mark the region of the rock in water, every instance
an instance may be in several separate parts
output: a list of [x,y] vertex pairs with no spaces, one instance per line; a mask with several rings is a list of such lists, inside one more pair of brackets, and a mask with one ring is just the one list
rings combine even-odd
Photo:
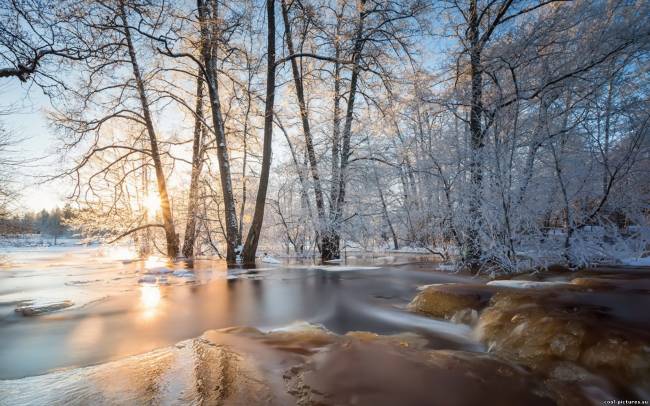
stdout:
[[143,284],[156,284],[158,279],[157,278],[155,275],[143,275],[143,277],[138,280],[138,283]]
[[52,312],[64,309],[72,306],[75,304],[70,300],[63,300],[59,301],[42,301],[38,302],[32,301],[26,303],[19,306],[14,311],[21,314],[24,316],[34,316]]
[[451,284],[440,284],[428,286],[421,290],[408,306],[410,310],[415,311],[439,318],[451,318],[458,312],[466,309],[475,310],[480,310],[488,304],[490,298],[497,289],[483,285],[473,285],[449,283]]
[[641,298],[625,292],[612,296],[588,291],[562,290],[543,294],[538,291],[500,292],[493,297],[491,305],[481,313],[476,330],[478,337],[486,343],[490,351],[508,359],[525,364],[535,370],[546,373],[554,368],[557,362],[572,362],[594,373],[603,375],[625,387],[641,388],[640,394],[650,394],[650,348],[647,344],[650,336],[647,331],[614,316],[616,308],[609,309],[606,305],[615,305],[625,309],[641,303]]
[[153,267],[155,268],[151,268],[146,271],[146,274],[159,275],[168,274],[173,272],[173,270],[169,268],[165,267]]

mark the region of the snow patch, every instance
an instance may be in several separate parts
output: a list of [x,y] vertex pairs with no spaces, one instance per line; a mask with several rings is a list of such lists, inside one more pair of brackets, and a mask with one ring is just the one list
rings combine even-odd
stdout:
[[626,265],[635,266],[650,266],[650,257],[646,257],[642,258],[627,258],[622,260],[621,262]]
[[138,283],[143,284],[156,284],[157,282],[157,278],[155,275],[151,275],[149,274],[144,276],[138,280]]
[[154,275],[161,275],[166,274],[173,273],[173,270],[169,268],[165,267],[157,267],[149,269],[148,269],[145,274]]
[[369,266],[315,266],[311,269],[321,270],[329,272],[342,272],[351,271],[372,270],[376,270],[381,269],[381,267]]
[[498,280],[494,281],[491,281],[486,284],[489,286],[504,287],[510,288],[521,289],[541,289],[553,287],[558,286],[564,286],[571,285],[570,283],[558,281],[543,281],[545,282],[537,281],[515,280]]
[[430,284],[418,286],[417,289],[418,291],[422,291],[425,290],[430,287],[445,285],[444,283],[436,283],[434,284]]
[[186,278],[194,278],[195,276],[196,275],[192,272],[187,270],[182,269],[184,270],[176,270],[173,272],[173,276],[177,277]]
[[324,326],[320,324],[312,323],[305,321],[295,321],[285,326],[274,328],[269,330],[269,332],[301,332],[319,330],[324,331],[330,333]]
[[269,255],[264,255],[261,260],[261,262],[271,264],[280,264],[283,263],[279,260]]
[[64,309],[72,306],[75,304],[70,300],[32,300],[25,303],[19,306],[14,311],[21,314],[24,316],[34,316],[55,311]]
[[450,271],[454,271],[456,270],[456,266],[453,264],[437,264],[435,267],[436,270]]

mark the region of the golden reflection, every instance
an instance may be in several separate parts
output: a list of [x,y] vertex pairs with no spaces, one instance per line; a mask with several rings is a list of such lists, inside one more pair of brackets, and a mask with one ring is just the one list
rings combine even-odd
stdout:
[[135,252],[132,248],[126,247],[111,247],[109,251],[109,258],[116,260],[124,260],[124,261],[133,259],[137,256]]
[[156,316],[158,308],[160,304],[161,300],[161,294],[159,286],[153,285],[149,285],[147,286],[141,286],[140,289],[141,296],[140,297],[140,302],[144,310],[143,315],[144,319],[150,319]]
[[144,265],[146,269],[150,269],[160,267],[166,265],[166,259],[158,256],[150,255],[145,262]]
[[101,340],[104,335],[104,323],[101,317],[90,317],[88,318],[84,318],[73,330],[68,339],[68,345],[73,350],[85,349],[93,348]]

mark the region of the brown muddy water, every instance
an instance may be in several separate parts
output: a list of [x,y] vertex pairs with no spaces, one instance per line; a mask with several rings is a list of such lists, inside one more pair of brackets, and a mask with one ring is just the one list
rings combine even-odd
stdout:
[[120,261],[121,251],[80,248],[17,249],[6,253],[11,263],[0,267],[0,405],[31,404],[348,404],[352,405],[595,404],[612,399],[648,399],[650,378],[650,275],[646,270],[621,268],[572,274],[550,273],[519,276],[544,283],[486,284],[487,280],[440,270],[437,264],[408,256],[350,259],[348,263],[324,266],[299,264],[262,265],[255,269],[226,269],[221,261],[195,260],[193,272],[187,272],[185,263],[167,264],[154,258],[148,261]]

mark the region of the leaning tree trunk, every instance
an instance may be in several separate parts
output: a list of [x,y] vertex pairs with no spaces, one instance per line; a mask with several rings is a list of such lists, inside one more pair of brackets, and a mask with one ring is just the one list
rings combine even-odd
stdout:
[[203,162],[203,144],[204,134],[206,130],[203,122],[204,118],[203,111],[203,90],[204,80],[200,70],[197,74],[196,100],[195,115],[195,122],[193,138],[192,161],[191,177],[189,191],[187,217],[182,252],[185,257],[189,258],[193,257],[196,233],[196,220],[198,207],[199,180]]
[[144,120],[151,147],[151,154],[154,165],[156,176],[158,192],[160,197],[163,226],[165,232],[167,247],[167,254],[170,258],[174,258],[178,255],[179,249],[178,237],[176,234],[171,211],[164,172],[158,147],[157,137],[155,132],[143,81],[131,35],[130,28],[128,24],[126,11],[123,0],[120,3],[120,17],[122,21],[130,59],[142,110]]
[[253,219],[247,236],[242,255],[244,263],[254,263],[263,221],[266,198],[270,168],[272,151],[272,140],[275,82],[275,23],[274,0],[267,0],[266,3],[268,23],[267,48],[267,66],[266,89],[264,130],[262,165]]
[[202,44],[201,43],[204,65],[204,72],[209,94],[213,124],[215,132],[217,155],[219,166],[221,188],[224,202],[225,218],[226,260],[229,265],[237,262],[237,251],[236,246],[238,230],[237,218],[231,177],[230,164],[219,95],[217,57],[217,39],[219,34],[218,19],[218,0],[210,0],[211,10],[208,6],[207,0],[197,0]]

